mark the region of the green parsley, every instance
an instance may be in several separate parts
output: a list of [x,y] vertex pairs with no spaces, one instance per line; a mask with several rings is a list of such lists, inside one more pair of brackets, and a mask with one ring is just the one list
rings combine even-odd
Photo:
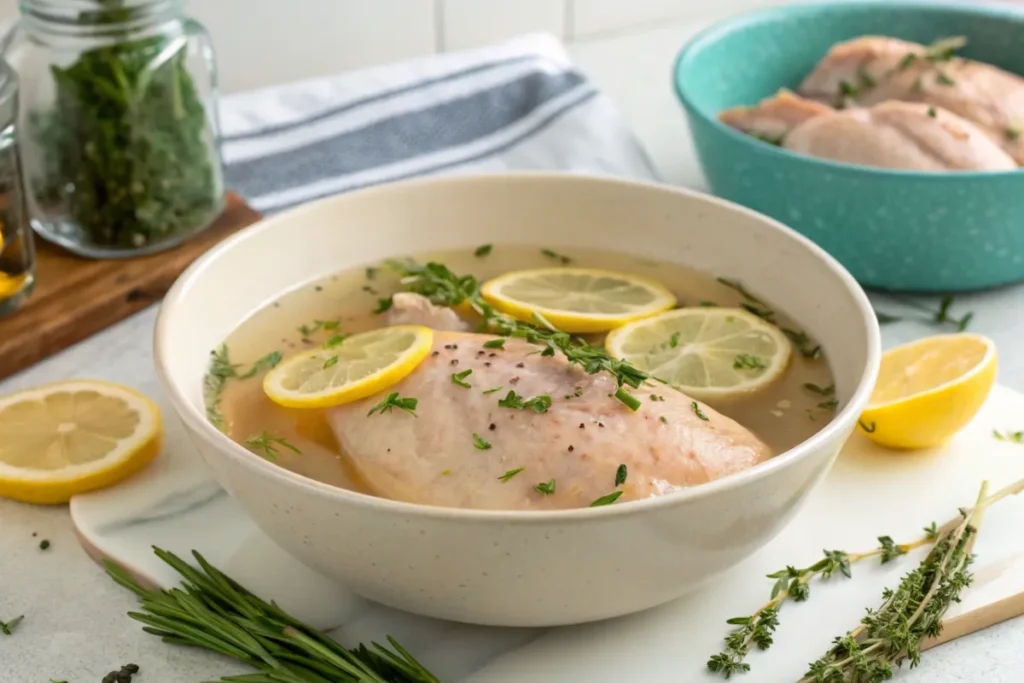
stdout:
[[496,338],[483,343],[483,348],[494,349],[504,349],[505,338]]
[[347,335],[335,334],[325,341],[323,345],[324,349],[331,349],[341,345],[345,339]]
[[813,393],[823,396],[832,396],[835,392],[835,386],[834,384],[823,387],[812,383],[804,383],[802,387]]
[[498,386],[490,389],[485,390],[481,393],[485,394],[489,394],[497,392],[502,390],[503,388],[502,386]]
[[475,249],[474,254],[476,257],[480,258],[488,256],[492,251],[493,245],[489,244],[485,244],[480,246]]
[[506,471],[505,473],[498,478],[501,482],[506,482],[519,473],[525,470],[525,465],[511,470]]
[[476,449],[481,450],[488,450],[492,448],[492,444],[485,440],[479,434],[475,433],[473,435],[474,445]]
[[388,296],[390,297],[378,299],[378,303],[376,308],[372,311],[376,314],[380,314],[385,312],[390,309],[393,305],[393,296]]
[[535,485],[534,488],[537,492],[546,495],[551,495],[555,493],[556,487],[556,479],[552,479],[547,482],[542,482]]
[[388,394],[386,398],[371,408],[366,416],[371,416],[378,412],[382,414],[386,412],[391,412],[393,408],[398,408],[416,417],[415,411],[418,403],[418,399],[409,397],[400,397],[398,392],[393,392]]
[[735,357],[734,361],[733,368],[738,369],[763,369],[766,367],[761,359],[757,356],[746,354],[740,354]]
[[839,404],[838,400],[834,399],[831,399],[826,401],[820,402],[817,407],[824,410],[828,410],[836,408]]
[[609,505],[617,501],[624,491],[618,490],[600,497],[592,502],[588,507],[596,507]]
[[697,401],[691,401],[691,408],[696,416],[702,420],[709,421],[709,418],[702,412],[700,407]]
[[546,413],[551,404],[552,400],[549,395],[542,395],[527,399],[517,394],[514,390],[510,390],[504,399],[498,399],[498,405],[502,407],[524,410],[525,409],[531,409],[538,413]]
[[627,476],[627,468],[626,464],[620,464],[616,470],[615,481],[615,485],[616,487],[620,486],[626,482]]
[[466,377],[473,373],[472,369],[468,369],[463,371],[451,374],[451,382],[463,388],[472,388],[469,383],[464,381]]
[[237,374],[237,379],[247,379],[254,376],[264,369],[268,370],[277,366],[282,359],[282,354],[277,351],[273,351],[257,360],[247,372],[243,373]]
[[322,369],[327,369],[338,363],[339,357],[335,355],[328,358],[323,364]]

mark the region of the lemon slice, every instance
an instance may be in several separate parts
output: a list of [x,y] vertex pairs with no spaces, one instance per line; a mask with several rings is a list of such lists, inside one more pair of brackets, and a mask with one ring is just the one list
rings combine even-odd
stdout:
[[574,268],[552,268],[511,272],[484,283],[481,292],[483,298],[499,310],[522,320],[531,320],[535,312],[559,329],[570,333],[585,333],[606,331],[632,321],[650,316],[673,307],[676,301],[674,295],[657,282],[626,274],[594,269]]
[[270,399],[281,405],[295,408],[323,408],[353,402],[377,393],[395,384],[412,372],[432,349],[433,331],[427,327],[416,325],[398,325],[357,334],[346,338],[335,347],[314,349],[287,358],[264,377],[263,389]]
[[0,398],[0,495],[27,502],[55,504],[67,502],[72,495],[111,485],[137,471],[150,462],[161,450],[163,439],[161,415],[155,404],[144,396],[126,387],[99,381],[71,380],[14,393]]
[[790,342],[778,328],[741,309],[708,307],[675,310],[631,323],[612,331],[605,340],[606,349],[613,357],[626,360],[633,365],[697,398],[722,398],[757,391],[769,385],[781,376],[786,369],[792,351]]
[[997,354],[994,342],[983,335],[950,334],[930,337],[891,349],[883,354],[878,379],[869,403],[860,420],[859,429],[875,442],[888,447],[907,449],[931,447],[946,441],[970,422],[982,406],[994,383],[997,366]]

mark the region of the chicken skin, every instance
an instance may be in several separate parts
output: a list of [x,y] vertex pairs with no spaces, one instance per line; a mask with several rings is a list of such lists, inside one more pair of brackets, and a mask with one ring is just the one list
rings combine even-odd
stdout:
[[1019,164],[1024,164],[1024,78],[988,64],[952,56],[952,50],[963,42],[951,39],[928,46],[888,37],[865,36],[834,45],[799,87],[798,93],[806,97],[837,106],[846,105],[870,106],[890,100],[923,103],[952,113],[972,123]]
[[784,148],[811,156],[846,163],[884,168],[927,171],[1014,170],[1017,164],[1002,148],[971,122],[941,108],[921,103],[886,101],[871,107],[855,107],[839,111],[783,91],[755,107],[741,107],[723,112],[720,117],[726,124],[753,135],[778,142]]
[[[433,352],[408,377],[379,395],[328,410],[327,419],[344,454],[372,493],[399,501],[458,508],[535,510],[586,507],[602,497],[621,491],[620,501],[640,499],[712,481],[750,467],[773,456],[768,446],[740,424],[668,386],[652,383],[630,391],[642,404],[635,412],[614,397],[618,384],[609,373],[586,374],[579,366],[570,366],[563,354],[540,355],[540,347],[520,339],[505,339],[503,348],[484,346],[494,335],[436,331]],[[399,407],[367,414],[391,393],[418,400],[414,415]],[[616,483],[623,465],[625,483]]]

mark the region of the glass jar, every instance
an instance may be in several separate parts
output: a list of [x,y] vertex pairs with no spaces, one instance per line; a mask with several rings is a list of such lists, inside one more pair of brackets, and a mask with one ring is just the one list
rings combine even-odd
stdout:
[[185,16],[182,0],[20,0],[21,19],[1,46],[4,55],[21,79],[20,148],[32,225],[41,236],[83,256],[109,258],[151,253],[174,247],[209,226],[224,208],[224,189],[218,138],[216,71],[210,39],[203,26]]
[[0,60],[0,318],[18,309],[31,290],[34,282],[34,256],[32,236],[25,204],[24,187],[19,158],[16,131],[16,120],[18,109],[18,84],[14,73],[7,64]]

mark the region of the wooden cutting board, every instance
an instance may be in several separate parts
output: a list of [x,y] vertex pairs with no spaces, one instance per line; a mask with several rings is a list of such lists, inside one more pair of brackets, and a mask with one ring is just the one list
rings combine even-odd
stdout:
[[35,290],[21,310],[6,318],[0,318],[0,380],[80,341],[104,329],[159,300],[188,265],[216,243],[259,220],[261,216],[234,193],[227,193],[225,211],[208,230],[173,250],[143,257],[115,260],[91,260],[78,257],[41,239],[36,240],[37,265]]

